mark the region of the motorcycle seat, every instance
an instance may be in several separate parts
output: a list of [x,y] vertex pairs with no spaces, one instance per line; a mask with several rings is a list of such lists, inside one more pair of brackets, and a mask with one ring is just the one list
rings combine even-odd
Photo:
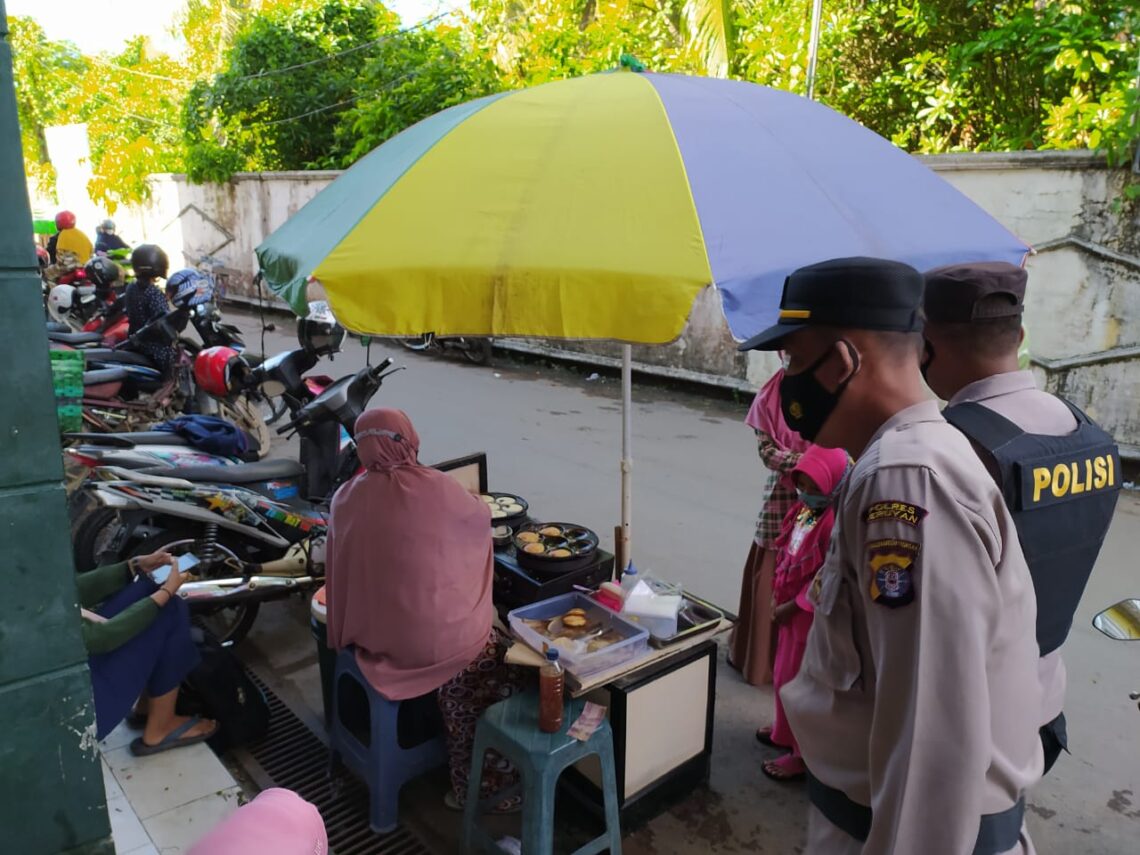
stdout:
[[70,327],[63,323],[52,321],[47,321],[46,324],[47,331],[50,333],[67,333],[72,332]]
[[180,446],[189,447],[190,443],[175,433],[164,431],[143,431],[131,433],[110,433],[106,434],[90,433],[70,433],[65,435],[65,439],[69,441],[76,441],[103,446],[127,448],[136,446],[155,445]]
[[57,332],[48,330],[48,336],[49,340],[57,343],[73,345],[96,343],[102,342],[103,334],[96,332]]
[[93,386],[111,383],[116,383],[124,381],[128,376],[127,371],[120,367],[113,367],[87,371],[83,371],[83,386]]
[[305,468],[299,461],[288,459],[266,459],[258,462],[225,466],[200,466],[169,468],[155,467],[139,470],[145,474],[177,478],[200,483],[246,484],[264,481],[295,478],[304,474]]
[[94,348],[83,351],[85,359],[88,363],[114,363],[138,365],[148,367],[154,367],[145,356],[128,350],[116,350],[109,348]]

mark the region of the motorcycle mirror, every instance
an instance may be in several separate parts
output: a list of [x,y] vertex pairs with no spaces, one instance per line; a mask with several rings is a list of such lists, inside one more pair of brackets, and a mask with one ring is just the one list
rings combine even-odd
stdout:
[[1103,610],[1094,617],[1092,623],[1095,628],[1103,634],[1115,640],[1140,640],[1140,599],[1130,598],[1121,601]]

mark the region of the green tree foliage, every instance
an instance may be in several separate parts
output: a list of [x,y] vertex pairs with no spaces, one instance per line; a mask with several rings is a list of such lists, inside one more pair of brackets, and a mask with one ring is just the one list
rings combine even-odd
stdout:
[[[401,130],[438,110],[486,93],[616,68],[630,54],[654,71],[726,75],[804,93],[812,0],[474,0],[460,26],[430,25],[401,31],[395,18],[374,0],[188,0],[178,25],[187,47],[178,60],[152,52],[138,39],[117,55],[82,56],[72,45],[51,42],[32,20],[9,19],[16,71],[18,104],[28,173],[46,186],[54,180],[43,129],[55,124],[88,122],[92,150],[93,196],[108,205],[145,198],[149,173],[185,169],[194,180],[223,180],[236,171],[343,167]],[[815,96],[913,152],[1083,147],[1104,150],[1116,164],[1131,156],[1140,125],[1136,79],[1140,64],[1140,5],[1128,0],[825,0]]]
[[87,126],[93,176],[87,187],[91,197],[113,214],[119,204],[145,199],[149,194],[148,178],[151,174],[178,171],[182,168],[181,128],[174,122],[189,85],[182,65],[164,54],[150,51],[145,39],[140,37],[130,42],[124,51],[114,57],[89,59],[90,70],[77,87],[78,116]]
[[368,49],[381,34],[393,35],[398,21],[389,14],[378,15],[373,4],[330,2],[319,8],[271,13],[257,17],[238,35],[228,53],[225,69],[210,81],[196,84],[186,100],[183,116],[186,130],[187,170],[192,180],[222,180],[234,171],[326,168],[341,165],[351,148],[335,134],[339,116],[356,98],[357,84],[368,62]]
[[448,107],[501,90],[501,83],[496,68],[487,57],[471,49],[466,34],[455,28],[441,28],[434,30],[411,30],[382,41],[366,64],[358,84],[358,98],[335,128],[340,148],[347,151],[340,165],[347,165],[406,128]]
[[705,67],[696,41],[686,36],[686,12],[680,0],[492,0],[472,0],[470,25],[479,44],[488,47],[508,86],[524,86],[617,68],[624,53],[636,56],[652,70],[700,73]]
[[8,17],[9,39],[12,50],[18,115],[20,126],[26,173],[43,191],[50,191],[54,186],[54,172],[49,159],[45,128],[72,122],[78,103],[75,93],[79,81],[87,71],[87,62],[73,45],[48,40],[42,28],[29,17]]
[[260,13],[239,31],[226,55],[221,73],[193,87],[184,106],[186,165],[191,180],[223,180],[236,171],[337,168],[345,166],[406,127],[446,107],[500,89],[498,72],[486,57],[472,48],[468,34],[450,27],[399,29],[398,19],[376,3],[327,1],[322,4]]
[[846,21],[836,87],[829,93],[832,104],[908,149],[922,152],[1086,147],[1097,148],[1129,130],[1129,93],[1136,79],[1138,56],[1136,4],[1125,0],[1013,0],[985,3],[978,0],[882,0],[854,9]]

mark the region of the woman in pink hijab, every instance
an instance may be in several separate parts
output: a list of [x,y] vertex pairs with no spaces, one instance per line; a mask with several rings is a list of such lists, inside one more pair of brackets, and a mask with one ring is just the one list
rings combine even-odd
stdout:
[[806,769],[782,706],[779,690],[798,674],[813,617],[813,610],[807,592],[825,559],[835,517],[834,508],[850,465],[847,451],[812,445],[805,451],[791,474],[799,498],[786,515],[777,541],[778,557],[773,581],[772,608],[773,620],[778,629],[773,676],[775,695],[774,726],[757,731],[757,739],[766,745],[791,749],[783,757],[763,763],[762,770],[767,776],[779,780],[792,780],[804,776]]
[[769,608],[776,557],[775,543],[784,517],[797,497],[789,474],[809,444],[787,426],[782,414],[779,398],[779,385],[784,373],[780,368],[757,393],[745,422],[755,431],[761,460],[768,471],[768,479],[763,491],[764,502],[757,523],[753,541],[744,569],[737,623],[730,640],[729,663],[740,671],[747,683],[758,686],[770,682],[774,639],[773,626]]
[[[476,722],[485,708],[510,696],[521,684],[521,672],[502,663],[508,641],[492,624],[492,544],[489,508],[450,476],[418,462],[419,438],[405,412],[378,408],[360,415],[354,429],[359,457],[366,470],[337,491],[332,504],[326,562],[329,645],[338,650],[353,645],[361,671],[378,692],[393,702],[437,692],[447,731],[452,789],[450,804],[460,807],[465,798]],[[482,780],[487,794],[513,783],[513,772],[502,763],[489,760]]]

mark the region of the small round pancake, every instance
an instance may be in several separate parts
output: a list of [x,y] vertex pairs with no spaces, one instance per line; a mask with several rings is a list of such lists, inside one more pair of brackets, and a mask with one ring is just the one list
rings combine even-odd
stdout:
[[579,628],[585,626],[587,622],[586,617],[581,615],[565,615],[562,620],[564,626],[568,628]]
[[529,554],[538,555],[545,553],[545,547],[540,543],[534,542],[532,543],[527,543],[524,547],[524,551]]
[[537,543],[540,539],[539,534],[533,531],[522,531],[517,536],[517,540],[525,544],[530,544]]
[[549,554],[549,557],[556,558],[566,558],[571,556],[572,554],[569,549],[562,548],[552,550]]

